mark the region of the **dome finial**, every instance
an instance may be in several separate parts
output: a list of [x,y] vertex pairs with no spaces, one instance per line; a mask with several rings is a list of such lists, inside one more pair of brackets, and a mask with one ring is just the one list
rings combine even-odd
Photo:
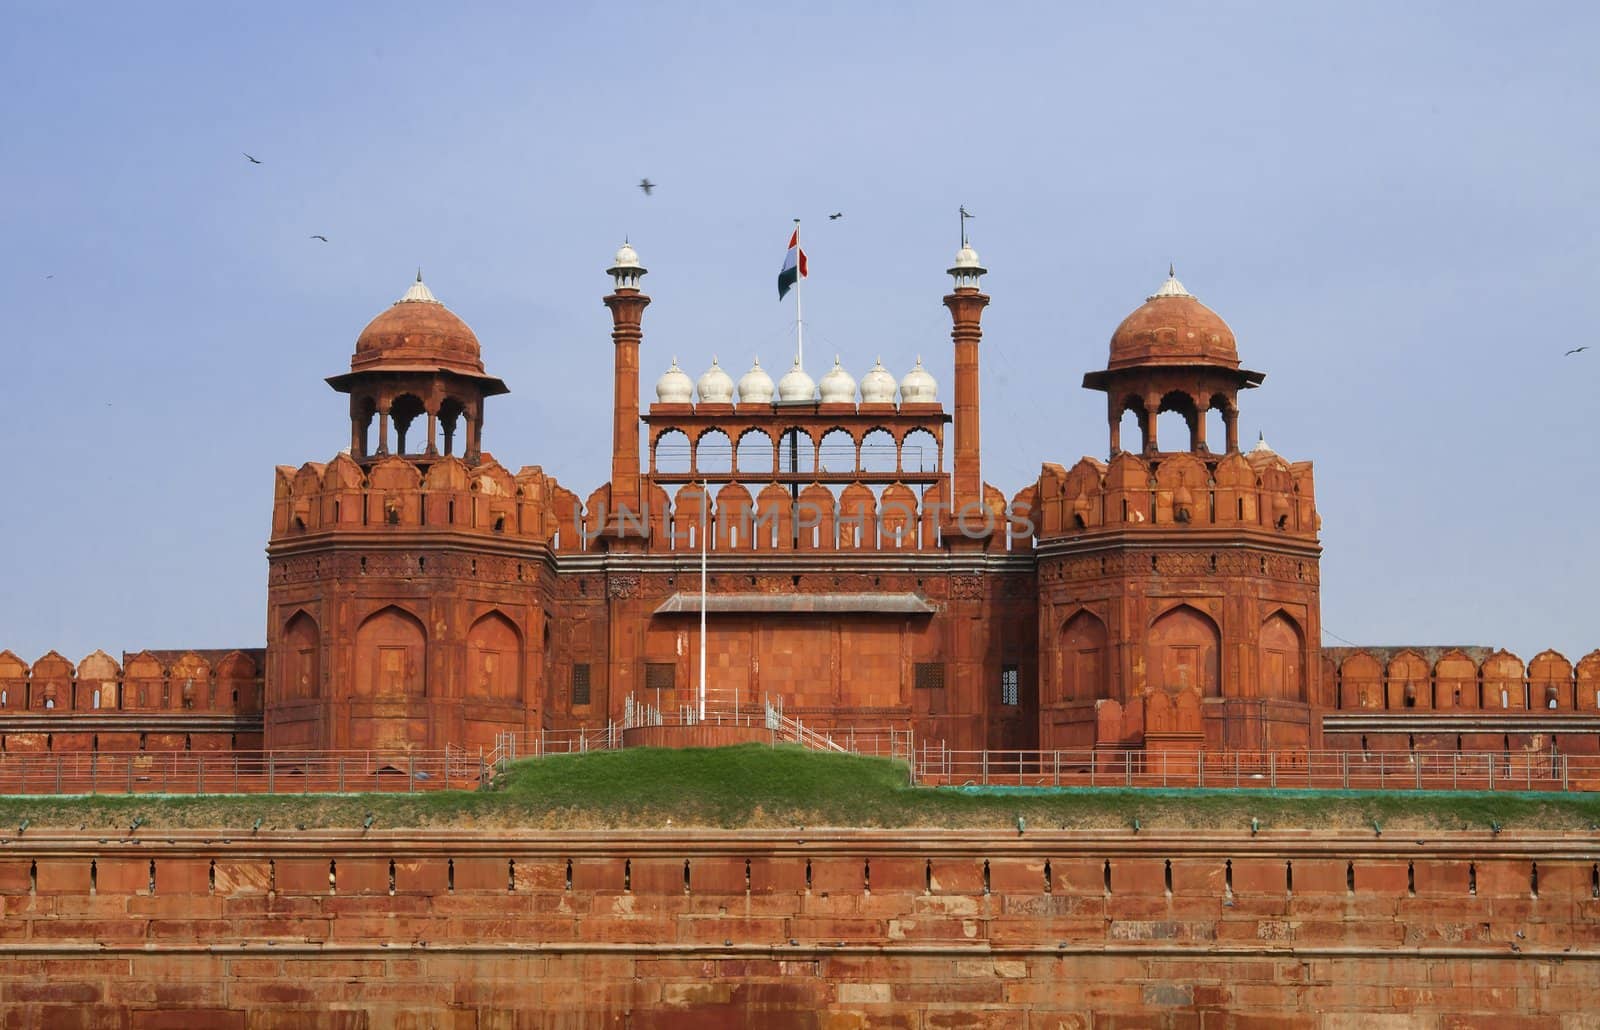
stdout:
[[1176,277],[1174,264],[1169,261],[1169,272],[1167,280],[1163,282],[1156,292],[1146,299],[1153,300],[1166,297],[1193,297]]
[[412,283],[404,294],[396,303],[411,302],[440,303],[423,282],[419,266],[416,280]]

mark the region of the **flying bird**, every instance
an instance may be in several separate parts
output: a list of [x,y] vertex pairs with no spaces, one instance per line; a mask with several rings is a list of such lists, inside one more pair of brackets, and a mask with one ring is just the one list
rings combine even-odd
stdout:
[[318,234],[313,234],[308,238],[319,240],[325,243],[330,242],[326,236]]
[[1590,349],[1588,345],[1584,345],[1566,351],[1563,356],[1570,356]]
[[843,217],[843,212],[836,212],[828,215],[829,220],[837,220]]
[[247,153],[241,153],[253,164],[261,164],[264,163],[260,160]]
[[651,182],[647,177],[640,180],[638,187],[646,196],[651,196],[656,184]]

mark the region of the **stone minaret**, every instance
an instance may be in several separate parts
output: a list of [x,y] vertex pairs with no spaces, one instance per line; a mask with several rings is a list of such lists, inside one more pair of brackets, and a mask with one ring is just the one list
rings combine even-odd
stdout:
[[[954,292],[944,297],[944,303],[951,311],[953,322],[955,384],[952,516],[959,518],[962,512],[976,512],[983,504],[983,484],[980,467],[979,346],[982,335],[981,315],[991,298],[979,290],[980,277],[988,271],[980,265],[978,254],[964,243],[948,272],[954,279]],[[969,514],[966,522],[973,530],[984,521]]]
[[[621,540],[626,533],[638,534],[643,519],[639,441],[639,348],[642,337],[642,313],[651,300],[639,290],[640,279],[646,272],[633,248],[626,241],[615,255],[613,266],[607,272],[613,277],[614,291],[603,299],[613,316],[614,366],[613,448],[609,506],[603,536],[609,540]],[[624,511],[628,518],[618,518]]]

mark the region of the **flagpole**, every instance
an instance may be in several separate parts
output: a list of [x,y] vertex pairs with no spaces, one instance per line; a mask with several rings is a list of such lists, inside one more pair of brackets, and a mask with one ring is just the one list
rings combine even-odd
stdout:
[[698,691],[699,719],[704,722],[706,715],[706,663],[707,591],[707,528],[709,500],[708,482],[702,481],[700,542],[701,546],[700,580],[699,675]]
[[803,367],[803,323],[801,301],[801,287],[804,280],[801,243],[799,236],[800,219],[795,217],[796,263],[796,281],[795,285],[797,318],[797,343],[796,362],[797,366]]

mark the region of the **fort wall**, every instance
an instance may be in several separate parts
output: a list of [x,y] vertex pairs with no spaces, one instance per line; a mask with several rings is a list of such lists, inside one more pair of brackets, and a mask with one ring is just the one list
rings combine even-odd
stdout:
[[52,1026],[996,1026],[1203,1025],[1266,1026],[1581,1026],[1600,980],[1600,866],[1587,836],[1452,833],[1402,840],[1336,833],[1118,835],[1072,832],[881,831],[513,834],[401,832],[260,834],[224,829],[130,840],[30,833],[0,844],[0,996],[14,1020]]

